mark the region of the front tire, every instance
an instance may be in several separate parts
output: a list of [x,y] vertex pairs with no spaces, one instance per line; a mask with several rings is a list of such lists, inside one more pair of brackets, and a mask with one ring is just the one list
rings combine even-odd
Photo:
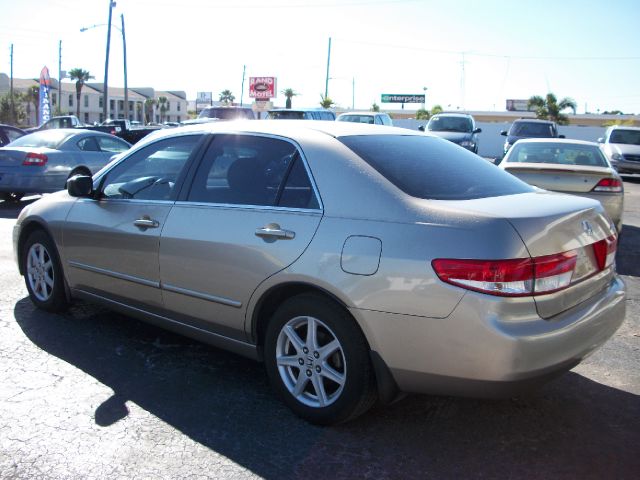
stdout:
[[36,230],[29,235],[22,249],[22,264],[26,285],[31,301],[39,308],[51,312],[59,312],[65,310],[69,305],[65,294],[63,273],[54,243],[44,231]]
[[269,322],[265,339],[265,365],[271,385],[282,400],[299,416],[314,424],[329,425],[347,421],[367,411],[376,400],[374,375],[369,356],[369,349],[362,333],[351,316],[340,306],[318,295],[312,294],[302,294],[288,300],[280,306]]

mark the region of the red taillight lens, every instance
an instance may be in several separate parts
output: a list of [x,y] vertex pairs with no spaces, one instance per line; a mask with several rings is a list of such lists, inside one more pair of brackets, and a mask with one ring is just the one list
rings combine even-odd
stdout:
[[622,192],[623,188],[622,182],[620,180],[612,178],[604,178],[598,182],[598,184],[594,187],[592,191],[597,192],[610,192],[615,193]]
[[617,235],[613,235],[593,244],[593,248],[599,270],[603,270],[613,264],[617,248]]
[[468,289],[498,296],[525,296],[545,294],[560,290],[570,285],[577,260],[577,254],[574,250],[558,254],[525,259],[496,260],[438,259],[432,261],[432,265],[437,275],[442,281]]
[[26,156],[21,165],[30,166],[43,166],[48,162],[48,157],[44,154],[37,153],[33,152],[28,152]]

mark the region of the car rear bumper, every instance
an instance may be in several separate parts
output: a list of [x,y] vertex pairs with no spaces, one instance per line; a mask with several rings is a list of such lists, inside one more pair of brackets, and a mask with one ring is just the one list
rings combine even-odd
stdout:
[[618,161],[612,160],[611,162],[613,167],[620,173],[640,173],[640,161],[616,160]]
[[[506,310],[495,297],[468,292],[449,318],[439,319],[366,311],[354,311],[374,351],[384,360],[400,390],[406,392],[483,397],[509,396],[536,385],[570,369],[608,340],[620,326],[625,316],[625,287],[621,279],[615,275],[607,289],[579,305],[548,320],[540,319],[533,308],[529,311],[523,299],[513,302]],[[509,309],[519,313],[510,316]]]

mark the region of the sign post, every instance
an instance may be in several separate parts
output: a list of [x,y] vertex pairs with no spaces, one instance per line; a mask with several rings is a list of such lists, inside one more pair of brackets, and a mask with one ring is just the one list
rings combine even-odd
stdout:
[[196,115],[199,113],[198,110],[198,106],[201,105],[211,106],[212,104],[212,92],[197,92],[196,101],[195,105]]

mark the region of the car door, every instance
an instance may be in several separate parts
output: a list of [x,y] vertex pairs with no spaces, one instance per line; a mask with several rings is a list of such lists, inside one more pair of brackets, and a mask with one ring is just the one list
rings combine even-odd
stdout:
[[247,340],[245,333],[245,312],[251,295],[262,281],[291,264],[301,255],[313,237],[322,217],[321,205],[299,148],[288,140],[267,136],[244,134],[240,135],[217,135],[210,144],[196,172],[188,195],[176,202],[165,223],[160,243],[160,272],[165,305],[174,317],[184,322],[239,340]]
[[85,292],[153,311],[162,309],[158,260],[160,232],[175,200],[189,161],[199,143],[203,141],[203,135],[184,135],[157,141],[133,153],[116,164],[96,181],[98,185],[94,198],[80,198],[73,204],[66,221],[63,236],[65,261],[70,287]]

